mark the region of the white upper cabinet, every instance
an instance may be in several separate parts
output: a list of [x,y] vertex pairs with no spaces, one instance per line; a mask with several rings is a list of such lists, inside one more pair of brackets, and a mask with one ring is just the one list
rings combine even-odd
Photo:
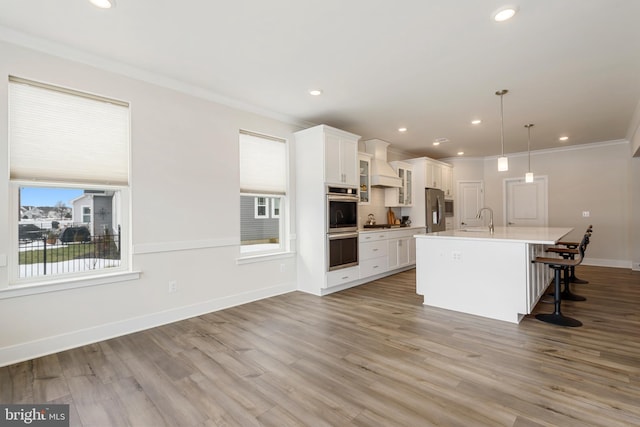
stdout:
[[442,167],[442,189],[445,194],[445,198],[454,198],[453,183],[453,167],[448,165]]
[[385,207],[401,207],[412,206],[413,202],[413,168],[410,164],[398,161],[390,162],[390,164],[401,180],[401,186],[398,188],[385,188]]
[[324,136],[325,160],[325,182],[328,184],[346,185],[356,187],[358,186],[359,176],[357,143],[358,139],[348,136],[344,133],[336,133],[327,129]]
[[446,198],[453,198],[453,181],[452,177],[453,171],[453,167],[450,165],[432,160],[426,160],[425,181],[426,188],[435,188],[443,190]]
[[427,161],[426,166],[426,188],[433,188],[442,189],[442,164],[431,161]]
[[371,184],[370,180],[371,162],[372,155],[366,153],[358,152],[359,166],[359,198],[360,204],[366,205],[370,204],[371,194]]

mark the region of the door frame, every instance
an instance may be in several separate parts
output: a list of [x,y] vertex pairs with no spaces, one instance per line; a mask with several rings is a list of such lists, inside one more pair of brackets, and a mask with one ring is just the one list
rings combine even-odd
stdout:
[[[503,181],[503,226],[508,228],[508,193],[507,188],[509,183],[521,181],[524,182],[524,177],[514,177],[512,178],[505,178]],[[544,194],[544,202],[545,204],[544,209],[545,223],[544,227],[548,227],[549,219],[549,208],[548,185],[548,175],[538,175],[534,177],[534,182],[540,181],[543,186]]]
[[456,189],[454,205],[454,222],[455,220],[454,229],[460,228],[462,219],[461,216],[460,202],[461,204],[462,194],[461,187],[465,184],[477,185],[479,187],[481,198],[481,204],[480,208],[484,206],[485,199],[484,184],[484,180],[458,180],[456,183]]

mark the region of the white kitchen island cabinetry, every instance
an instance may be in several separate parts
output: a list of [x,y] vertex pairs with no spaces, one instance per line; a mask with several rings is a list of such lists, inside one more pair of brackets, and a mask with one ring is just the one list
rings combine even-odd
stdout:
[[530,314],[552,279],[553,275],[549,266],[531,262],[537,256],[548,256],[545,252],[546,246],[554,244],[573,229],[572,228],[550,227],[496,227],[494,235],[485,228],[446,231],[416,236],[417,259],[416,286],[417,293],[424,296],[424,305],[442,308],[514,323],[518,323],[526,314]]

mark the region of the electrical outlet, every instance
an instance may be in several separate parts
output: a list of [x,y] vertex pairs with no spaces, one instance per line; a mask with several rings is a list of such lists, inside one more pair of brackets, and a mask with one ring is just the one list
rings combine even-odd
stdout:
[[462,255],[460,251],[453,251],[452,254],[452,260],[455,261],[460,262],[462,259]]
[[590,211],[583,211],[582,213],[582,217],[585,218],[591,217],[590,216]]
[[280,272],[283,273],[286,271],[286,266],[283,262],[281,265],[280,263]]
[[178,288],[177,281],[173,280],[175,281],[169,281],[168,288],[168,292],[170,293],[176,293]]

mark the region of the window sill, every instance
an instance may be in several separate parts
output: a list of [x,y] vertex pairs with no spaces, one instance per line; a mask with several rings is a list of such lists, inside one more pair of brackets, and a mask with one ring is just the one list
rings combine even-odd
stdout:
[[295,256],[295,252],[278,252],[276,253],[271,253],[250,255],[246,255],[236,259],[236,264],[239,265],[254,263],[259,262],[263,262],[272,260],[279,259],[291,258]]
[[137,271],[128,271],[109,274],[98,275],[87,277],[52,280],[44,282],[14,285],[4,289],[0,289],[0,299],[6,299],[45,293],[70,290],[80,288],[103,285],[120,282],[139,279],[141,272]]

